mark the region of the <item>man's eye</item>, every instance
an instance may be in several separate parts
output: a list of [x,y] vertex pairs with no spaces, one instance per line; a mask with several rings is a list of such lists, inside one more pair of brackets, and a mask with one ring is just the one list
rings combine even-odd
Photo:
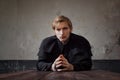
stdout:
[[57,29],[57,31],[60,31],[60,29]]
[[66,27],[62,29],[66,30],[69,29],[67,28],[69,27]]

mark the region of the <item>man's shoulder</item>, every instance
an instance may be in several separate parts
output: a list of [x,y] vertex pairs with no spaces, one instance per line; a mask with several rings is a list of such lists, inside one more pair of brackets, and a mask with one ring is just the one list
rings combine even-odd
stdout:
[[72,33],[71,32],[71,37],[73,40],[77,40],[82,41],[80,40],[85,41],[88,40],[84,37],[83,36]]
[[89,41],[84,37],[80,35],[74,34],[72,34],[71,37],[71,42],[74,46],[78,46],[79,48],[83,48],[87,50],[88,48],[90,51],[91,47]]
[[90,46],[90,44],[88,40],[84,37],[80,35],[74,34],[72,32],[71,36],[71,40],[73,44],[81,45],[79,44],[83,45],[87,45]]
[[53,36],[47,37],[43,39],[43,42],[46,43],[50,43],[55,41],[56,40],[56,36],[55,35]]

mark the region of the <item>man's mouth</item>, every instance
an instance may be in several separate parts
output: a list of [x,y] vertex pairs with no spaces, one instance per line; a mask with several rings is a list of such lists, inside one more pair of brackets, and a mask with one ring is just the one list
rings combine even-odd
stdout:
[[65,39],[65,36],[63,36],[59,38],[64,39]]

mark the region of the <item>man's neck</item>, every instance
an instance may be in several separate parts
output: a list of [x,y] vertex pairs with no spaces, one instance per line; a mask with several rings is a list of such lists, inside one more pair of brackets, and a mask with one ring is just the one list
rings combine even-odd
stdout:
[[63,45],[66,45],[68,43],[69,39],[65,40],[67,41],[62,42]]

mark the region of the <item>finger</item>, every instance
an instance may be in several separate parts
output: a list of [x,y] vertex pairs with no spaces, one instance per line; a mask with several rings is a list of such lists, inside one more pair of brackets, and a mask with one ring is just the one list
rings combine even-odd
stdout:
[[62,67],[67,68],[68,66],[68,64],[61,64]]
[[63,54],[60,54],[59,56],[60,58],[64,57]]
[[60,56],[60,58],[65,59],[66,59],[62,53]]
[[58,68],[62,66],[62,64],[58,64],[57,66],[56,64],[56,68]]
[[61,62],[61,64],[65,65],[69,64],[68,61],[64,60],[59,62]]
[[56,63],[56,65],[61,64],[63,64],[63,61],[56,61],[55,65]]
[[64,61],[56,61],[55,64],[57,65],[61,64],[62,66],[70,64],[68,62]]
[[56,64],[56,68],[67,68],[67,65],[69,64],[58,63],[60,64]]
[[63,61],[62,58],[58,57],[54,62],[57,63],[55,62]]
[[58,68],[62,66],[63,68],[67,68],[68,66],[68,64],[58,63],[60,64],[56,64],[56,68]]
[[62,58],[63,60],[66,59],[62,53],[61,55],[60,53],[59,58]]
[[63,60],[63,61],[67,61],[67,59],[62,55],[63,56],[59,58]]
[[59,54],[59,57],[55,60],[58,61],[64,61],[69,62],[67,60],[63,55],[62,53],[60,56]]
[[67,71],[67,68],[62,68],[64,69],[58,69],[56,70],[60,72],[63,71]]

